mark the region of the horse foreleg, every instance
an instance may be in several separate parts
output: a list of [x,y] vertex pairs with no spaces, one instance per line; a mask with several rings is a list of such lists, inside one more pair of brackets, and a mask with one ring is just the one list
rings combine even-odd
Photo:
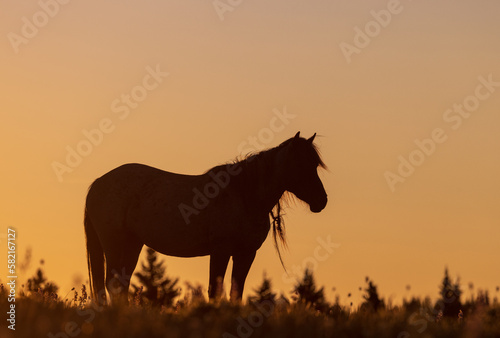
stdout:
[[210,299],[214,299],[220,297],[222,293],[223,282],[224,276],[226,271],[230,256],[229,254],[215,253],[210,256],[210,270],[209,285],[208,294]]
[[256,251],[247,253],[234,255],[233,256],[232,285],[231,286],[231,300],[241,300],[243,293],[245,281],[256,254]]

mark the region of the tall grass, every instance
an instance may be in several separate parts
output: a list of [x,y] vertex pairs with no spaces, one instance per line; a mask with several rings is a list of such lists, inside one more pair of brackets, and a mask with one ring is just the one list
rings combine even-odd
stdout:
[[[287,302],[282,299],[273,301],[234,303],[224,300],[209,302],[193,288],[194,296],[188,295],[174,307],[154,307],[131,301],[129,305],[100,307],[90,302],[84,285],[80,290],[74,290],[65,300],[47,292],[32,292],[16,298],[16,331],[6,328],[4,317],[0,327],[0,337],[59,337],[224,337],[368,337],[500,337],[500,305],[477,303],[465,313],[455,318],[442,317],[434,312],[429,300],[414,299],[399,306],[388,306],[376,311],[367,307],[360,307],[355,310],[337,303],[329,306],[320,311],[302,302]],[[0,307],[4,316],[8,305],[5,286],[0,286]]]
[[[460,301],[461,290],[458,282],[452,283],[447,270],[440,289],[441,299],[434,303],[430,299],[411,298],[396,306],[379,298],[376,285],[367,276],[364,302],[358,307],[340,304],[338,297],[334,303],[329,303],[323,293],[323,287],[316,287],[312,271],[305,269],[303,280],[298,280],[291,301],[282,295],[278,297],[272,290],[272,281],[264,275],[262,283],[245,302],[231,302],[225,299],[208,301],[201,286],[187,283],[184,295],[180,300],[177,293],[159,303],[160,297],[151,301],[143,294],[144,288],[165,287],[163,279],[169,280],[166,276],[144,275],[145,286],[135,286],[135,292],[129,296],[129,304],[99,306],[91,301],[85,284],[75,287],[62,297],[57,294],[57,284],[48,280],[43,270],[42,260],[36,273],[23,284],[19,284],[15,303],[16,317],[15,331],[8,328],[8,286],[0,282],[0,338],[69,337],[218,337],[227,338],[274,337],[391,337],[398,338],[421,337],[500,337],[500,305],[496,296],[491,303],[487,291],[479,290],[465,302]],[[468,284],[472,294],[473,284]]]

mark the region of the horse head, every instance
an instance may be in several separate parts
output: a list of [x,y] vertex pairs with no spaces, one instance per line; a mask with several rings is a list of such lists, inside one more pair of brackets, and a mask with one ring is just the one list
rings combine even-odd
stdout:
[[323,185],[318,175],[318,167],[327,168],[321,159],[317,149],[313,142],[316,134],[308,139],[300,138],[300,131],[293,138],[288,140],[283,143],[283,158],[281,159],[284,166],[282,172],[282,179],[285,190],[293,193],[296,197],[305,202],[309,205],[311,211],[317,213],[324,209],[327,203],[327,195]]

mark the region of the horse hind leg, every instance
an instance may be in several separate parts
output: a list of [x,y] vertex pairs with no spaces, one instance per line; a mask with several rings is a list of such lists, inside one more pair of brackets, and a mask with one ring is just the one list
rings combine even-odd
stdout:
[[143,244],[130,239],[121,243],[121,245],[113,250],[108,250],[106,257],[106,287],[110,297],[112,304],[121,303],[128,304],[128,293],[132,275],[137,263]]
[[256,254],[255,250],[254,252],[238,253],[240,254],[233,255],[233,265],[231,287],[231,291],[230,296],[231,300],[236,300],[238,301],[242,299],[245,281]]

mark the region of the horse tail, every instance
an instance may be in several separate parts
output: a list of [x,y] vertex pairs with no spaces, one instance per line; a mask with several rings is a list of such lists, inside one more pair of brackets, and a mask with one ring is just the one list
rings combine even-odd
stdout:
[[[98,299],[98,294],[105,290],[105,263],[103,250],[97,234],[93,225],[92,224],[88,214],[88,210],[86,205],[84,215],[84,227],[86,239],[87,257],[87,261],[89,273],[89,280],[91,295],[94,300],[98,302],[102,299]],[[104,294],[103,300],[105,300],[105,291]]]

